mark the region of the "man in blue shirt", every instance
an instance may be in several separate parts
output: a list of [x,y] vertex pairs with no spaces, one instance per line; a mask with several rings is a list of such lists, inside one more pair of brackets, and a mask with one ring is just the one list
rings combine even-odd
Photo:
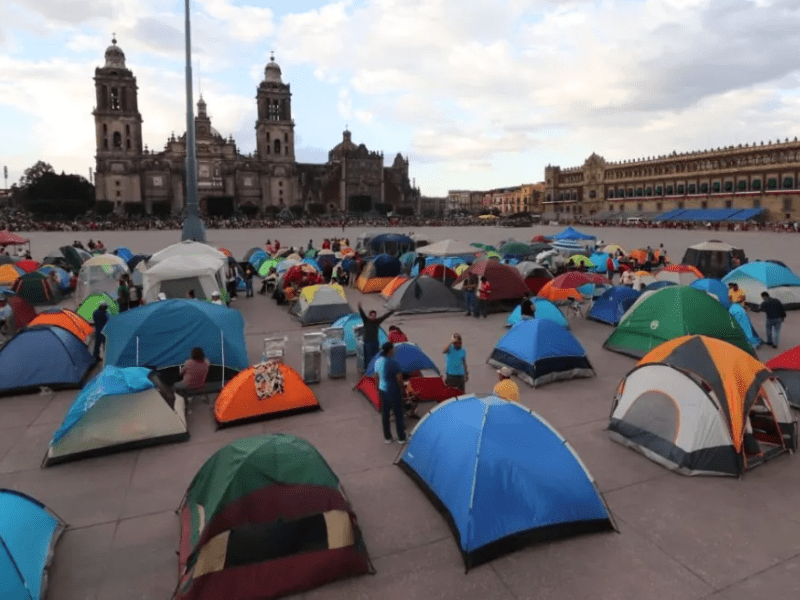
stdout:
[[762,301],[760,308],[765,313],[766,319],[766,328],[767,344],[774,348],[778,345],[781,326],[786,316],[786,313],[783,304],[776,298],[772,298],[766,291],[761,293]]
[[393,411],[395,415],[398,443],[403,445],[406,440],[402,396],[403,377],[400,364],[392,358],[394,351],[394,346],[391,342],[387,342],[382,346],[381,353],[375,363],[375,372],[374,377],[378,386],[381,401],[382,423],[385,443],[389,444],[393,441],[390,426],[390,412]]
[[446,357],[445,364],[445,384],[449,387],[457,388],[463,391],[465,388],[465,384],[468,379],[468,371],[466,363],[466,354],[460,334],[454,333],[450,342],[443,351]]
[[104,345],[105,341],[105,337],[102,332],[108,320],[108,304],[103,301],[93,313],[92,318],[95,328],[94,355],[95,360],[99,361],[100,357],[100,347]]

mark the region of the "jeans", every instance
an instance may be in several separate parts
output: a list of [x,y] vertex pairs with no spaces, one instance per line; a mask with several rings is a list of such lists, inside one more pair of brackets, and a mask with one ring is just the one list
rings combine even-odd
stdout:
[[95,359],[99,361],[100,357],[100,350],[101,346],[104,346],[105,342],[105,335],[99,332],[95,332],[94,350],[93,355]]
[[392,392],[388,392],[381,390],[380,392],[383,433],[386,441],[392,439],[390,424],[390,412],[393,411],[395,415],[397,434],[398,440],[406,440],[404,424],[404,416],[402,399],[399,391]]
[[767,344],[777,346],[779,342],[780,329],[782,325],[783,319],[777,318],[779,319],[766,319],[766,330]]
[[370,361],[379,353],[380,349],[379,342],[377,341],[364,341],[364,364],[365,370],[369,367]]
[[474,291],[468,291],[464,293],[464,297],[466,305],[466,310],[468,315],[473,314],[477,315],[478,308],[477,307],[477,299]]
[[253,297],[253,283],[252,279],[247,279],[245,280],[246,288],[246,297]]
[[484,299],[478,299],[478,308],[475,314],[476,319],[480,316],[487,317],[487,310],[488,300]]

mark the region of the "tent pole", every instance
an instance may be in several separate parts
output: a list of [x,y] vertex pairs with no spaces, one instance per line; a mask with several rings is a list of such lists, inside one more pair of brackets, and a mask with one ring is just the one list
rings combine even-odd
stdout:
[[225,384],[225,364],[224,341],[224,332],[220,329],[221,341],[221,345],[222,367],[222,388]]
[[136,365],[138,368],[139,364],[139,336],[137,336],[136,339]]

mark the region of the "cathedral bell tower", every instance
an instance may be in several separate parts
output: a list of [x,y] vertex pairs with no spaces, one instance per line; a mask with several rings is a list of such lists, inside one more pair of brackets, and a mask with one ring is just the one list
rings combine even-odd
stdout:
[[93,112],[96,130],[96,199],[113,201],[115,210],[120,211],[126,203],[141,203],[141,188],[138,173],[138,162],[142,154],[142,119],[138,109],[138,98],[136,78],[126,66],[124,53],[117,45],[117,40],[112,38],[112,45],[106,49],[104,66],[95,69],[96,106]]
[[265,69],[265,77],[258,87],[257,97],[258,116],[256,124],[257,155],[260,160],[272,163],[280,163],[293,164],[295,160],[294,145],[294,124],[291,114],[291,98],[290,85],[282,83],[281,70],[272,55]]

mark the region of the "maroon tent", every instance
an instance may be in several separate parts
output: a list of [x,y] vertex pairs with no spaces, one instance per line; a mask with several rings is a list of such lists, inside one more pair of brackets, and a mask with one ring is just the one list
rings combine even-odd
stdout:
[[31,304],[21,297],[15,295],[7,297],[7,300],[12,310],[14,319],[13,321],[14,331],[20,331],[26,326],[35,318],[37,313]]
[[473,274],[479,277],[486,277],[491,286],[491,294],[489,299],[490,303],[505,302],[517,302],[529,293],[529,289],[519,271],[514,267],[491,260],[484,260],[475,263],[462,273],[453,285],[453,289],[461,290],[468,274]]
[[6,230],[4,231],[0,231],[0,246],[11,245],[20,245],[27,244],[28,240]]

